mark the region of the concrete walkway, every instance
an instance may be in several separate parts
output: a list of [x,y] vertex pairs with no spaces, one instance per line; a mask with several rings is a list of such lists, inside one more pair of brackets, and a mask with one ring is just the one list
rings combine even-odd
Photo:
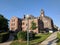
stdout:
[[10,34],[10,36],[8,40],[9,41],[3,42],[5,43],[0,43],[0,45],[10,45],[12,42],[14,38],[12,34]]
[[57,32],[52,33],[45,41],[44,41],[40,44],[38,45],[56,45],[56,41],[59,40],[55,38],[57,38]]

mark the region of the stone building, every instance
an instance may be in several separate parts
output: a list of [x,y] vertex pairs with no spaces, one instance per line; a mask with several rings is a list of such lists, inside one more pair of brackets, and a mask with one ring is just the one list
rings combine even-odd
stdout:
[[10,25],[9,26],[11,31],[18,31],[22,30],[22,26],[21,28],[22,24],[21,22],[22,20],[21,19],[14,16],[10,19]]
[[[30,32],[31,31],[32,31],[36,33],[39,33],[39,23],[38,25],[39,19],[31,15],[30,14],[28,18],[28,23],[29,27],[28,27]],[[27,25],[26,17],[24,17],[22,21],[22,30],[24,31],[28,30],[27,29],[26,23]],[[36,25],[37,28],[33,30],[31,29],[32,23],[31,25],[32,21],[37,24]]]
[[[50,17],[46,16],[45,17],[44,10],[42,8],[40,16],[38,18],[33,16],[34,15],[29,15],[28,21],[29,25],[29,31],[34,31],[32,32],[38,33],[42,31],[47,31],[45,32],[54,31],[54,28],[53,21]],[[10,21],[10,30],[17,31],[15,30],[19,30],[26,31],[27,29],[27,25],[26,27],[27,23],[26,18],[24,14],[24,18],[21,19],[16,17],[12,17]],[[36,24],[37,28],[33,30],[31,30],[31,23],[33,20]]]
[[46,16],[45,17],[44,10],[42,8],[41,12],[40,19],[42,23],[41,26],[42,24],[43,28],[42,30],[44,30],[48,32],[49,31],[54,31],[54,26],[53,21],[50,17]]

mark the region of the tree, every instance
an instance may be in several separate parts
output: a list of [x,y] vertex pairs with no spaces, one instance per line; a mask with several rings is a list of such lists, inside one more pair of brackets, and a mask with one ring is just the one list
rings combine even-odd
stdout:
[[31,23],[31,29],[33,30],[37,28],[36,24],[33,20]]
[[[27,31],[19,31],[17,34],[17,39],[20,41],[24,41],[25,40],[26,42],[27,38]],[[35,37],[35,33],[31,31],[29,34],[29,40],[33,40]]]
[[19,31],[17,34],[17,36],[18,40],[23,41],[21,40],[26,40],[27,38],[27,32]]
[[8,21],[4,16],[0,14],[0,32],[4,32],[8,30]]

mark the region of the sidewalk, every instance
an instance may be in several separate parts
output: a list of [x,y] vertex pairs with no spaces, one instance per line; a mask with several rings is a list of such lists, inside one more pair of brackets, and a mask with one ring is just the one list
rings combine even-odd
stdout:
[[55,38],[57,38],[57,32],[52,33],[45,41],[44,41],[40,44],[38,45],[56,45],[56,41],[59,40]]

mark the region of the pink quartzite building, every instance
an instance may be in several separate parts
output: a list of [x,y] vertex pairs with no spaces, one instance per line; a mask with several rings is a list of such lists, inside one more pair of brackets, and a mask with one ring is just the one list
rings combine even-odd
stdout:
[[[29,15],[28,19],[29,27],[29,31],[32,31],[36,33],[42,32],[46,31],[44,32],[49,32],[50,30],[55,31],[53,30],[54,28],[53,21],[50,17],[46,16],[45,17],[44,10],[41,10],[41,13],[39,17],[34,17],[33,15]],[[13,31],[26,31],[27,30],[27,26],[25,25],[27,25],[26,16],[24,15],[25,16],[21,19],[14,16],[10,19],[10,30]],[[31,23],[33,20],[35,24],[36,22],[36,26],[37,28],[33,30],[31,30],[31,25],[32,27]]]

